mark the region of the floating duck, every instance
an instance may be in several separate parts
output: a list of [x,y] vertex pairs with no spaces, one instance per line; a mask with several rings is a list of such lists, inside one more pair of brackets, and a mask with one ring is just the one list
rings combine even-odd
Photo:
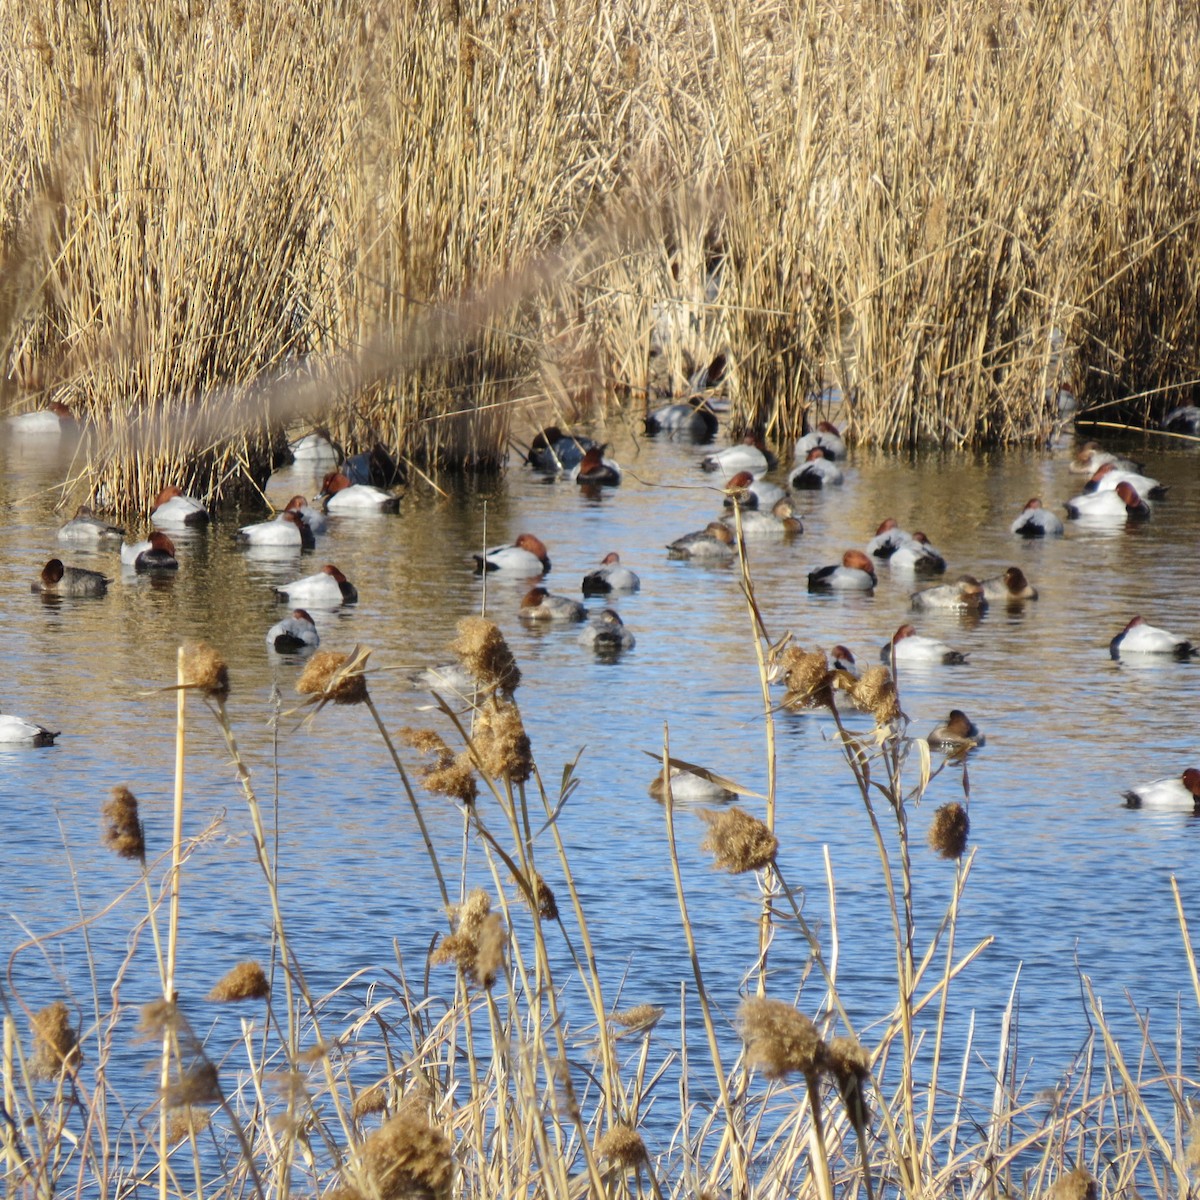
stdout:
[[1055,514],[1043,507],[1041,499],[1035,497],[1028,501],[1010,527],[1013,534],[1027,538],[1051,536],[1060,536],[1065,532],[1062,520]]
[[39,580],[31,585],[31,592],[76,597],[101,597],[105,595],[110,581],[101,573],[81,568],[66,566],[56,558],[48,561],[42,569]]
[[601,566],[585,575],[582,584],[582,592],[583,596],[607,595],[613,592],[634,592],[640,590],[640,579],[634,572],[621,565],[619,553],[615,551],[607,554],[602,561]]

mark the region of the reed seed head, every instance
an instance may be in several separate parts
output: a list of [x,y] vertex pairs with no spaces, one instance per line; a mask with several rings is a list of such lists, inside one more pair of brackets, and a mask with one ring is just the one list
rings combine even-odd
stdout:
[[194,1134],[200,1134],[211,1124],[212,1113],[211,1109],[187,1105],[172,1113],[168,1119],[166,1135],[168,1142],[175,1144]]
[[531,744],[525,731],[519,710],[514,703],[494,698],[478,712],[471,743],[484,773],[493,778],[507,778],[514,783],[523,783],[532,776],[533,764]]
[[421,776],[424,786],[433,793],[445,795],[464,804],[473,804],[478,794],[474,771],[474,764],[469,752],[454,753],[439,734],[434,731],[406,727],[400,731],[401,737],[415,748],[434,755],[434,761],[421,769]]
[[352,1115],[356,1120],[360,1120],[365,1116],[378,1112],[386,1111],[388,1098],[387,1089],[381,1085],[376,1085],[358,1094],[352,1107]]
[[762,869],[774,861],[779,845],[778,840],[765,824],[735,804],[724,810],[701,810],[700,815],[710,828],[701,848],[713,853],[716,867],[735,874]]
[[193,1063],[174,1081],[167,1086],[163,1099],[168,1108],[183,1107],[219,1103],[222,1098],[217,1065],[202,1057]]
[[364,669],[368,652],[357,655],[352,661],[349,655],[329,651],[317,651],[311,658],[296,683],[296,690],[299,694],[320,696],[322,700],[341,705],[354,705],[364,703],[369,697]]
[[851,700],[860,711],[871,713],[878,727],[884,727],[899,719],[901,715],[898,697],[893,679],[887,666],[878,665],[867,668],[858,679],[850,684],[849,689]]
[[182,676],[185,685],[198,690],[211,699],[222,700],[229,694],[230,686],[227,664],[213,647],[202,641],[184,644],[183,651]]
[[744,1001],[738,1011],[747,1064],[773,1079],[781,1079],[794,1072],[802,1073],[807,1077],[815,1077],[828,1067],[828,1051],[813,1021],[787,1002],[763,997],[751,997]]
[[110,798],[102,805],[102,816],[104,821],[103,844],[121,857],[137,859],[144,867],[145,861],[145,848],[144,829],[139,818],[138,801],[124,785],[111,788]]
[[821,650],[807,651],[798,646],[789,646],[780,660],[779,669],[783,676],[788,692],[788,702],[805,705],[828,706],[832,704],[831,682],[833,678],[825,652]]
[[1097,1181],[1086,1168],[1081,1166],[1060,1177],[1046,1194],[1046,1200],[1097,1200]]
[[453,1147],[448,1138],[431,1124],[416,1104],[406,1104],[361,1144],[360,1157],[363,1170],[370,1185],[368,1193],[375,1200],[446,1200],[451,1196],[454,1171]]
[[622,1011],[611,1014],[609,1020],[613,1023],[633,1032],[647,1032],[653,1028],[664,1015],[665,1009],[659,1006],[647,1003],[643,1003]]
[[952,802],[937,808],[928,833],[929,844],[942,858],[951,859],[960,858],[967,848],[969,832],[969,819],[967,811],[961,803]]
[[81,1058],[78,1046],[78,1034],[71,1022],[68,1006],[62,1001],[56,1001],[33,1014],[31,1018],[34,1048],[31,1071],[35,1078],[50,1080],[57,1079],[64,1070],[72,1074],[77,1068]]
[[486,989],[491,988],[503,963],[508,934],[499,914],[490,912],[490,899],[485,891],[475,889],[461,905],[453,906],[450,913],[453,932],[442,940],[434,952],[431,961],[435,965],[453,961],[466,977]]
[[870,1076],[870,1066],[869,1055],[855,1037],[840,1036],[832,1039],[828,1044],[828,1065],[847,1109],[853,1121],[865,1121],[867,1110],[865,1085]]
[[648,1161],[648,1156],[644,1142],[637,1130],[625,1124],[616,1124],[602,1135],[596,1146],[596,1156],[606,1160],[616,1167],[625,1170],[639,1168]]
[[521,674],[511,650],[499,628],[494,622],[479,616],[470,616],[460,620],[457,627],[458,635],[450,645],[450,650],[457,655],[464,668],[476,679],[482,689],[493,690],[509,698],[520,683]]
[[139,1032],[148,1038],[156,1038],[168,1033],[178,1030],[179,1016],[175,1003],[164,999],[156,999],[143,1005],[138,1026]]
[[440,756],[444,754],[452,756],[453,752],[440,734],[433,730],[411,727],[404,727],[399,730],[399,736],[404,742],[418,751],[436,754]]
[[[529,883],[529,889],[533,895],[533,906],[543,920],[557,920],[559,912],[554,892],[545,882],[540,873],[533,872],[532,879]],[[525,888],[521,886],[520,893],[522,900],[529,902],[529,897]]]
[[230,970],[214,987],[206,998],[210,1001],[226,1003],[268,998],[270,994],[270,985],[264,970],[256,961],[243,961]]

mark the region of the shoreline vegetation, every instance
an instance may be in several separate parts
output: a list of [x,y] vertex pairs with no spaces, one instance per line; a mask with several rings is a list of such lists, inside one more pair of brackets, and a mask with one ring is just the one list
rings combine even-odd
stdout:
[[780,445],[797,435],[823,387],[840,388],[852,437],[862,444],[967,446],[1042,441],[1058,420],[1062,384],[1095,416],[1147,426],[1190,398],[1200,374],[1200,154],[1200,12],[1192,3],[1059,0],[755,0],[732,6],[685,0],[585,5],[441,3],[398,7],[375,0],[81,5],[39,1],[0,13],[7,96],[0,173],[0,332],[10,413],[63,401],[90,432],[69,490],[112,508],[140,509],[168,482],[213,502],[251,497],[280,460],[286,426],[327,425],[349,453],[381,442],[413,471],[500,470],[513,433],[619,409],[634,420],[661,394],[685,395],[691,373],[724,355],[732,434],[754,429]]
[[[1140,1013],[1136,1046],[1123,1046],[1085,975],[1078,978],[1091,1032],[1049,1093],[1030,1094],[1020,1060],[1016,982],[998,1030],[969,1028],[964,1044],[951,992],[993,939],[963,945],[957,923],[971,871],[969,776],[962,766],[962,798],[939,807],[925,843],[909,839],[909,815],[937,774],[962,765],[937,764],[924,739],[909,737],[898,680],[880,665],[852,679],[817,652],[767,636],[744,556],[740,565],[762,692],[768,787],[683,824],[664,769],[662,842],[645,850],[673,880],[682,938],[692,965],[668,1034],[655,1033],[666,1010],[619,989],[620,965],[598,963],[559,824],[570,817],[576,763],[547,788],[519,707],[520,670],[500,629],[484,617],[465,617],[451,648],[475,683],[471,699],[439,700],[421,727],[390,732],[370,693],[370,651],[317,651],[299,678],[283,726],[329,718],[326,705],[345,706],[386,743],[396,769],[397,803],[411,811],[427,852],[427,929],[402,932],[395,963],[365,989],[359,972],[324,997],[313,994],[293,947],[277,881],[287,851],[273,830],[272,803],[244,764],[225,701],[236,681],[210,646],[181,647],[176,686],[147,694],[147,706],[176,705],[176,786],[172,845],[147,845],[135,796],[118,786],[102,807],[102,838],[129,878],[100,910],[16,946],[5,975],[0,1152],[6,1195],[47,1200],[72,1188],[80,1196],[283,1200],[291,1194],[357,1200],[631,1197],[892,1200],[995,1196],[1090,1200],[1102,1195],[1187,1196],[1200,1149],[1189,1100],[1197,1087],[1178,1021],[1171,1045],[1155,1044]],[[894,973],[895,1007],[878,1022],[855,1025],[853,996],[841,991],[836,879],[797,881],[775,829],[775,738],[769,678],[786,677],[787,704],[811,706],[839,744],[862,804],[864,854],[876,853],[893,938],[877,952]],[[216,746],[234,768],[229,801],[247,805],[256,859],[274,915],[266,961],[215,964],[208,998],[175,994],[174,971],[190,859],[214,851],[216,826],[184,838],[185,763],[207,739],[188,733],[187,710],[220,730]],[[689,915],[714,901],[745,908],[745,972],[738,995],[712,994],[706,986],[702,925]],[[945,860],[945,911],[924,929],[914,918],[914,859],[923,854]],[[463,860],[440,861],[426,832],[425,806],[455,803],[463,819]],[[132,920],[123,963],[98,964],[87,931],[116,909]],[[676,845],[702,825],[715,872],[703,891],[685,884]],[[156,1082],[122,1091],[108,1071],[129,1039],[155,1067]],[[162,994],[139,1008],[125,997],[134,960],[153,957]],[[82,991],[48,967],[79,941],[88,966]],[[805,917],[804,887],[828,890],[829,923],[817,929]],[[207,1004],[237,1004],[241,1031],[224,1021],[199,1036]],[[808,947],[803,968],[775,966],[778,939]],[[1184,950],[1200,1004],[1200,982],[1178,889],[1174,890]],[[482,851],[481,867],[468,872],[466,844]],[[665,729],[660,763],[677,764]],[[24,995],[61,995],[37,1008]]]

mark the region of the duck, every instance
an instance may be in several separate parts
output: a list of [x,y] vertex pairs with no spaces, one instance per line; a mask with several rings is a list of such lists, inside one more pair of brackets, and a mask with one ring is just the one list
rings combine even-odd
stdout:
[[312,531],[304,522],[295,510],[283,510],[272,520],[240,528],[235,535],[236,541],[252,546],[302,550],[312,550],[315,546],[315,539]]
[[0,745],[28,744],[37,747],[51,746],[60,733],[11,714],[0,714]]
[[39,580],[31,585],[31,592],[78,597],[103,597],[106,593],[110,580],[98,572],[65,565],[59,559],[53,558],[46,563],[40,574]]
[[952,583],[937,585],[917,591],[911,595],[911,607],[918,610],[945,609],[969,610],[977,612],[985,611],[988,606],[988,597],[983,586],[977,578],[965,573]]
[[582,603],[573,599],[548,592],[545,588],[539,586],[531,589],[522,600],[518,616],[522,621],[543,622],[548,621],[571,622],[580,622],[586,619],[586,609]]
[[686,437],[697,443],[704,443],[712,440],[716,435],[719,425],[718,418],[703,395],[694,395],[685,402],[665,405],[648,414],[645,419],[645,432],[652,437],[660,433],[677,434]]
[[338,463],[343,457],[341,449],[332,440],[327,428],[321,427],[289,444],[288,449],[295,462]]
[[808,592],[843,591],[870,591],[875,587],[877,580],[871,559],[859,549],[849,549],[844,554],[840,563],[823,567],[808,573]]
[[557,426],[550,426],[535,434],[525,461],[536,470],[549,473],[570,470],[581,462],[585,453],[598,445],[591,438],[563,433]]
[[744,510],[740,513],[724,517],[724,522],[735,534],[739,519],[743,536],[752,539],[795,536],[803,533],[803,523],[796,515],[793,502],[785,495],[767,512],[755,509]]
[[1099,467],[1084,486],[1084,494],[1090,494],[1098,491],[1115,490],[1120,481],[1129,483],[1139,495],[1146,499],[1159,500],[1164,499],[1169,488],[1155,479],[1140,473],[1123,470],[1112,463],[1105,463]]
[[152,523],[160,528],[168,530],[184,530],[207,525],[210,518],[209,512],[203,503],[193,497],[185,495],[177,485],[169,485],[160,491],[153,503],[151,518]]
[[1131,459],[1105,450],[1096,441],[1086,441],[1076,452],[1068,468],[1073,473],[1086,475],[1091,477],[1100,466],[1110,463],[1124,470],[1140,474],[1142,465]]
[[889,517],[878,525],[874,535],[868,543],[866,550],[867,554],[875,558],[890,559],[900,547],[912,541],[913,535],[901,529],[894,518]]
[[1018,536],[1029,538],[1052,536],[1061,536],[1064,532],[1063,522],[1057,515],[1044,507],[1040,498],[1035,497],[1028,501],[1010,527],[1012,533]]
[[546,546],[536,535],[522,533],[510,544],[495,546],[481,554],[473,555],[476,565],[476,574],[497,571],[528,576],[550,573],[551,565]]
[[280,653],[292,653],[317,647],[320,640],[315,623],[309,613],[302,608],[297,608],[287,617],[273,625],[266,634],[266,641],[269,647]]
[[333,471],[325,476],[317,500],[324,500],[326,512],[342,514],[370,514],[398,511],[399,497],[369,483],[354,483],[342,471]]
[[816,446],[809,451],[803,464],[795,469],[788,477],[788,486],[794,490],[815,490],[830,486],[838,486],[844,482],[844,474],[822,446]]
[[1110,656],[1115,660],[1126,654],[1170,655],[1178,659],[1187,659],[1198,652],[1190,642],[1168,631],[1148,624],[1139,614],[1129,621],[1122,631],[1109,642]]
[[732,476],[728,481],[724,489],[725,494],[724,507],[730,509],[737,507],[747,510],[769,511],[778,501],[785,498],[787,494],[783,488],[769,481],[757,479],[748,471],[741,471]]
[[457,661],[434,667],[424,668],[409,674],[408,679],[414,686],[426,689],[443,695],[456,695],[469,699],[475,694],[479,686],[474,676]]
[[1193,405],[1188,405],[1175,408],[1166,414],[1160,423],[1160,427],[1165,431],[1195,435],[1200,434],[1200,407]]
[[705,529],[687,534],[668,545],[668,557],[674,559],[695,559],[715,561],[726,561],[732,559],[736,553],[735,538],[733,533],[727,525],[720,521],[709,522]]
[[633,649],[636,643],[634,635],[623,623],[618,613],[608,607],[595,613],[580,633],[578,642],[589,647],[598,654],[614,654]]
[[157,530],[152,532],[147,540],[121,545],[120,558],[123,565],[130,567],[137,573],[146,573],[168,570],[178,570],[178,564],[174,543],[166,533]]
[[1066,507],[1069,518],[1108,523],[1145,520],[1149,518],[1151,510],[1149,505],[1128,482],[1118,482],[1115,489],[1082,494],[1067,502]]
[[855,657],[849,648],[842,644],[837,644],[830,650],[830,663],[831,669],[842,672],[852,678],[858,678],[858,669]]
[[283,511],[290,511],[295,512],[314,535],[325,533],[328,528],[328,519],[325,514],[310,504],[307,498],[302,495],[296,494],[289,500]]
[[97,517],[89,506],[82,505],[77,508],[75,515],[58,529],[57,541],[75,544],[97,545],[110,541],[118,541],[125,536],[125,530],[110,524]]
[[577,465],[570,470],[570,481],[580,485],[605,486],[613,487],[620,485],[622,472],[617,463],[603,456],[604,446],[593,446],[586,451]]
[[962,664],[967,661],[968,654],[957,651],[939,640],[918,634],[910,623],[900,627],[891,640],[882,647],[880,658],[885,665],[893,666],[893,658],[897,665],[910,665],[922,663]]
[[760,438],[747,433],[740,444],[735,444],[704,458],[699,465],[707,472],[720,472],[727,481],[743,470],[758,479],[778,464],[775,456],[767,451]]
[[1122,792],[1122,796],[1128,808],[1141,808],[1200,813],[1200,769],[1188,768],[1178,777],[1163,777]]
[[844,459],[846,455],[846,445],[842,435],[835,425],[825,419],[817,423],[815,428],[798,439],[795,446],[794,461],[797,465],[806,461],[812,449],[820,447],[828,457],[836,461]]
[[[677,767],[669,767],[670,796],[674,802],[689,803],[716,803],[732,801],[736,793],[711,780]],[[655,775],[648,788],[649,795],[660,803],[666,800],[666,788],[661,770]]]
[[1034,601],[1038,599],[1038,591],[1029,581],[1022,570],[1016,566],[1010,566],[1002,574],[985,579],[981,583],[983,594],[987,600],[1012,605],[1019,604],[1025,601]]
[[275,596],[279,600],[295,604],[305,604],[324,609],[336,608],[343,604],[352,604],[358,601],[357,590],[334,564],[326,564],[318,573],[301,578],[275,590]]
[[917,531],[912,534],[910,539],[895,550],[888,561],[894,571],[926,577],[945,573],[946,562],[943,556],[934,549],[925,533],[921,531]]
[[946,722],[932,730],[926,739],[931,748],[938,749],[952,753],[963,753],[984,744],[986,740],[977,727],[961,709],[951,709]]
[[78,431],[78,422],[66,404],[60,401],[53,401],[46,408],[8,417],[5,423],[10,434],[21,436],[57,436]]
[[614,551],[608,553],[603,559],[600,567],[586,574],[582,582],[582,592],[584,596],[608,595],[614,592],[635,592],[640,590],[640,580],[636,573],[621,565],[619,553]]
[[381,489],[386,488],[403,479],[404,475],[382,442],[377,442],[368,450],[364,450],[357,454],[351,454],[337,470],[353,484],[369,484]]

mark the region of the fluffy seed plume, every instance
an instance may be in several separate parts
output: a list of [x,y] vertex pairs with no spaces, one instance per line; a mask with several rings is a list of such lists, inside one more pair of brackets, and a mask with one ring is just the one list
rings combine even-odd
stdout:
[[827,1049],[813,1021],[787,1002],[762,997],[751,997],[744,1001],[738,1011],[747,1064],[773,1079],[780,1079],[795,1071],[808,1077],[820,1074],[828,1065]]
[[445,795],[462,803],[473,804],[478,794],[472,759],[468,752],[454,753],[438,733],[432,731],[406,727],[400,731],[401,737],[415,748],[434,756],[434,761],[422,768],[421,775],[424,786],[433,793]]
[[158,999],[147,1003],[142,1007],[138,1029],[140,1033],[149,1038],[157,1038],[166,1033],[177,1031],[179,1018],[174,1002],[163,999]]
[[322,701],[342,705],[361,704],[369,698],[364,670],[369,651],[361,652],[352,656],[331,651],[318,651],[311,658],[296,683],[296,691],[301,694],[319,696]]
[[619,1168],[627,1170],[642,1166],[648,1159],[646,1148],[641,1135],[633,1128],[624,1124],[617,1124],[604,1133],[596,1145],[596,1155]]
[[724,810],[701,810],[700,814],[710,829],[701,847],[714,854],[715,866],[734,874],[761,869],[772,863],[778,850],[778,841],[765,824],[738,806],[732,806]]
[[269,997],[270,987],[266,974],[258,963],[253,961],[244,961],[232,968],[214,987],[208,995],[207,1000],[215,1002],[235,1002]]
[[894,682],[888,668],[878,664],[865,670],[859,679],[850,681],[848,688],[851,700],[860,711],[870,713],[879,727],[885,726],[899,719],[901,712]]
[[503,963],[504,951],[507,944],[507,932],[500,915],[490,911],[490,899],[484,890],[472,891],[464,903],[452,907],[450,914],[453,932],[442,940],[434,952],[431,961],[435,965],[453,961],[467,977],[480,986],[490,990]]
[[46,1079],[57,1079],[64,1070],[72,1072],[78,1067],[80,1060],[77,1032],[71,1023],[69,1009],[64,1001],[56,1001],[32,1015],[32,1025],[34,1048],[31,1070],[35,1078]]
[[352,1115],[357,1120],[374,1113],[387,1110],[387,1089],[379,1084],[360,1093],[356,1098],[352,1107]]
[[454,1172],[454,1162],[451,1143],[441,1131],[433,1127],[417,1105],[404,1105],[397,1114],[383,1124],[363,1142],[360,1151],[361,1166],[369,1186],[366,1194],[378,1200],[446,1200],[451,1195]]
[[139,818],[138,801],[124,785],[111,788],[110,798],[102,805],[103,829],[103,844],[121,857],[137,859],[144,865],[145,861],[145,848],[144,829]]
[[827,1050],[828,1066],[852,1120],[860,1123],[865,1122],[867,1111],[865,1085],[870,1075],[869,1056],[857,1039],[847,1036],[838,1036],[829,1042]]
[[661,1006],[644,1003],[622,1011],[611,1014],[609,1020],[613,1023],[633,1032],[645,1032],[653,1028],[663,1016],[665,1011]]
[[512,783],[522,783],[529,779],[533,770],[532,748],[518,709],[514,703],[494,698],[481,708],[477,716],[472,739],[472,745],[483,771],[490,777],[496,779],[508,778]]
[[1056,1182],[1045,1194],[1047,1200],[1097,1200],[1097,1181],[1085,1167],[1078,1167],[1059,1178]]
[[229,693],[230,685],[227,664],[213,647],[203,642],[186,643],[183,649],[183,681],[186,686],[197,689],[212,699],[223,699]]
[[798,646],[791,646],[784,653],[779,664],[788,693],[784,703],[794,706],[829,706],[832,702],[831,682],[833,678],[825,652],[821,650],[807,651]]
[[[554,892],[545,882],[539,873],[534,872],[532,880],[529,885],[529,890],[533,896],[533,905],[543,920],[557,920],[559,912]],[[524,886],[519,889],[521,899],[528,903],[530,898]]]
[[178,1078],[168,1085],[163,1095],[167,1108],[186,1107],[218,1103],[222,1099],[217,1066],[206,1059],[200,1059],[183,1071]]
[[168,1121],[167,1130],[167,1140],[171,1143],[179,1142],[193,1134],[200,1134],[211,1124],[212,1111],[208,1108],[194,1107],[188,1105],[172,1113]]
[[965,807],[957,802],[952,802],[937,808],[928,833],[928,843],[938,854],[947,859],[959,859],[967,848],[969,832],[969,819]]
[[520,682],[521,674],[511,650],[497,625],[484,617],[470,616],[460,620],[457,626],[458,636],[450,645],[450,650],[457,655],[464,668],[474,677],[482,689],[495,691],[510,698]]

